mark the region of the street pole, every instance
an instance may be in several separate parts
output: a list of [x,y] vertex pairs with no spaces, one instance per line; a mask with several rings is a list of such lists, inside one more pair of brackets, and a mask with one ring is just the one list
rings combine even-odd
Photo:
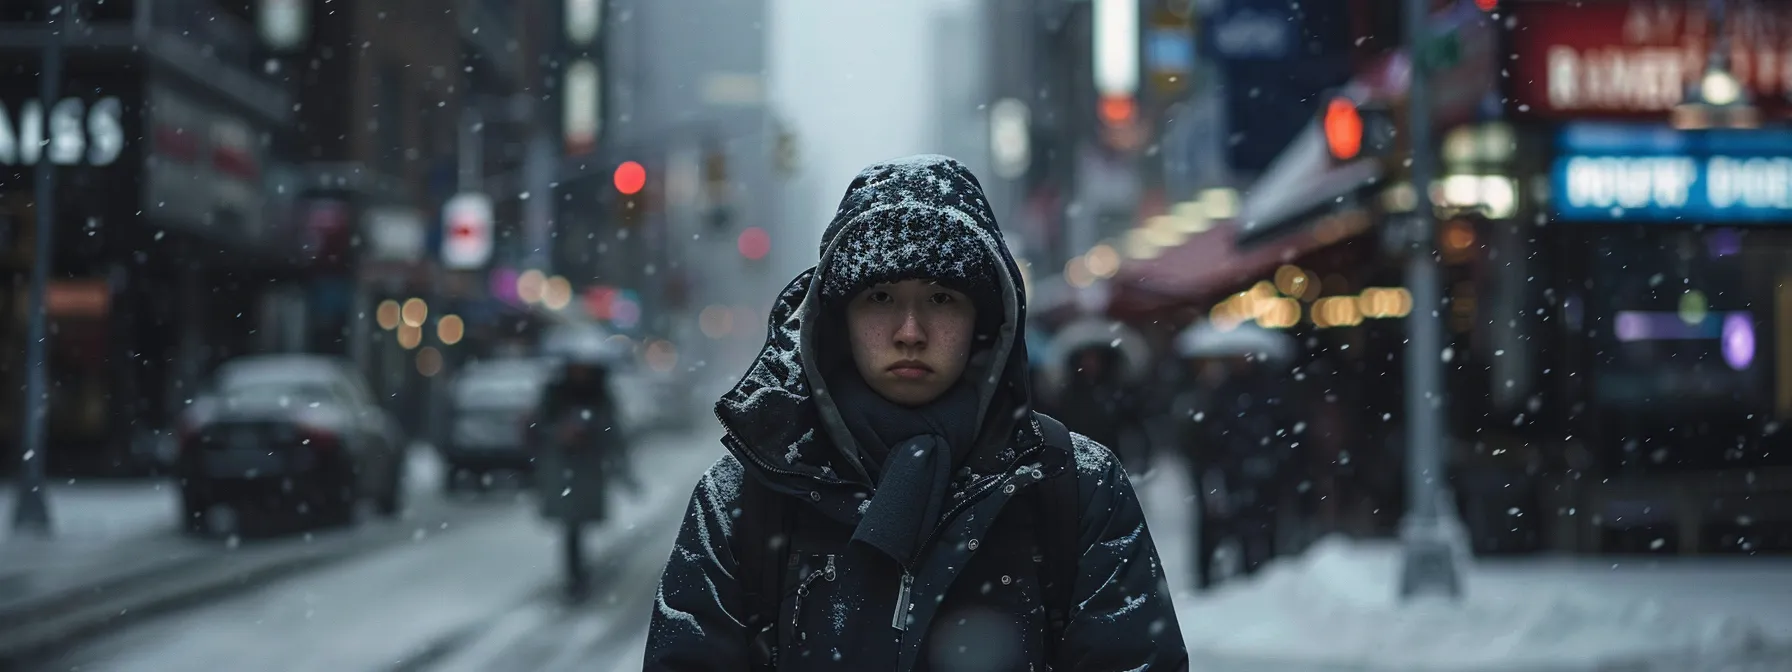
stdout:
[[1433,150],[1432,116],[1427,55],[1430,0],[1405,0],[1407,48],[1411,61],[1408,134],[1411,151],[1411,183],[1416,199],[1410,226],[1407,272],[1413,307],[1406,320],[1409,340],[1405,365],[1408,465],[1408,509],[1402,525],[1403,548],[1400,593],[1403,598],[1431,595],[1458,598],[1463,593],[1452,536],[1443,508],[1444,488],[1441,481],[1448,434],[1443,413],[1441,291],[1436,246],[1435,210],[1429,193],[1436,166]]
[[[46,537],[53,533],[45,490],[45,432],[48,409],[46,359],[47,308],[45,299],[49,266],[52,260],[55,194],[54,171],[50,145],[45,144],[36,149],[35,194],[36,235],[30,290],[30,313],[26,357],[26,382],[20,476],[12,528],[18,533]],[[49,125],[50,111],[58,101],[62,66],[62,44],[71,15],[66,0],[46,0],[45,7],[51,11],[45,22],[54,32],[44,48],[40,92],[45,139],[51,137]]]

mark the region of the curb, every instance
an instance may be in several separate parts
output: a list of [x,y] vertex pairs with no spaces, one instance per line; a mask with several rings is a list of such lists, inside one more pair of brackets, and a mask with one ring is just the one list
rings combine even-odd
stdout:
[[189,571],[196,561],[212,561],[219,557],[208,551],[193,548],[188,552],[92,582],[20,600],[0,610],[0,633],[11,632],[14,628],[27,627],[33,622],[56,617],[58,613],[81,609],[83,604],[103,599],[105,595]]
[[[372,534],[345,537],[330,543],[295,548],[269,548],[252,555],[228,555],[177,560],[91,586],[86,586],[33,601],[42,607],[27,606],[0,614],[0,670],[30,669],[32,661],[70,645],[143,620],[188,608],[271,583],[279,579],[348,560],[412,538],[411,529],[395,527]],[[479,523],[475,519],[441,530],[432,530],[430,537],[453,534]]]

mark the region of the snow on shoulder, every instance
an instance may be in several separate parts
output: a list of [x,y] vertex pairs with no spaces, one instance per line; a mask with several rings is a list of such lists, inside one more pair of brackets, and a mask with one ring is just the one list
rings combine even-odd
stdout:
[[1118,462],[1117,458],[1109,448],[1081,434],[1072,432],[1073,456],[1079,472],[1085,475],[1098,476],[1104,474]]
[[1410,669],[1488,672],[1601,666],[1665,657],[1724,655],[1761,647],[1764,636],[1759,624],[1726,613],[1700,612],[1696,607],[1580,581],[1543,564],[1518,564],[1496,568],[1477,566],[1466,570],[1466,598],[1459,603],[1431,600],[1403,603],[1396,595],[1400,547],[1393,541],[1358,542],[1332,536],[1314,545],[1304,556],[1273,562],[1254,577],[1231,580],[1204,596],[1179,596],[1179,614],[1190,653],[1254,660],[1365,666],[1378,669]]

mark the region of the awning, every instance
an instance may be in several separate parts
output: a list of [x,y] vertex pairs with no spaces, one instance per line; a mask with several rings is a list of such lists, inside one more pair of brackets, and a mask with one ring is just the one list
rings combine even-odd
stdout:
[[[1126,259],[1115,281],[1114,312],[1146,312],[1174,306],[1202,303],[1272,273],[1277,266],[1369,230],[1380,214],[1365,195],[1391,176],[1393,162],[1367,158],[1340,164],[1332,158],[1317,120],[1305,127],[1241,200],[1238,220],[1218,225],[1151,259]],[[1456,60],[1432,74],[1435,128],[1441,130],[1474,120],[1486,106],[1490,92],[1497,92],[1497,29],[1487,15],[1465,2],[1435,16],[1431,33],[1455,47]],[[1357,75],[1336,93],[1363,104],[1404,105],[1411,82],[1412,62],[1407,52],[1392,52]]]
[[1113,283],[1115,312],[1145,312],[1179,305],[1204,304],[1254,281],[1268,278],[1278,267],[1338,242],[1365,232],[1372,226],[1371,213],[1361,208],[1352,208],[1327,214],[1307,222],[1294,231],[1256,245],[1239,247],[1240,223],[1225,222],[1150,260],[1131,260],[1123,265]]
[[1358,207],[1357,195],[1383,178],[1383,167],[1380,159],[1364,158],[1343,165],[1336,164],[1328,152],[1322,130],[1315,124],[1310,124],[1277,159],[1242,200],[1241,216],[1236,237],[1240,243],[1247,245],[1278,235],[1309,217],[1337,210]]

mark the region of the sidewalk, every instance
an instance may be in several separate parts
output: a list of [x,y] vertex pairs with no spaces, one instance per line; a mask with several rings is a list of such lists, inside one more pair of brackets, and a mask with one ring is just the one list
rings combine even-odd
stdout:
[[11,523],[18,490],[13,483],[0,484],[0,616],[46,595],[78,593],[102,588],[124,578],[143,575],[161,567],[176,566],[212,549],[179,534],[177,493],[170,482],[161,479],[130,482],[54,482],[47,491],[54,535],[46,539],[14,535]]
[[134,481],[53,481],[47,490],[54,534],[47,538],[13,535],[11,517],[17,493],[13,483],[0,484],[0,602],[0,661],[37,647],[205,599],[405,538],[413,527],[437,524],[462,513],[416,495],[439,491],[440,468],[431,449],[414,449],[408,487],[411,510],[403,520],[300,533],[285,537],[249,540],[192,537],[182,532],[177,487],[163,478]]
[[1703,669],[1704,665],[1785,651],[1792,642],[1792,562],[1773,559],[1666,559],[1659,561],[1599,558],[1524,559],[1474,563],[1466,578],[1467,598],[1461,603],[1402,603],[1395,598],[1399,549],[1392,541],[1323,540],[1303,556],[1274,562],[1256,577],[1231,581],[1204,595],[1192,593],[1192,503],[1183,464],[1166,459],[1137,485],[1168,577],[1191,656],[1227,661],[1238,669],[1258,668],[1508,672],[1595,670]]

